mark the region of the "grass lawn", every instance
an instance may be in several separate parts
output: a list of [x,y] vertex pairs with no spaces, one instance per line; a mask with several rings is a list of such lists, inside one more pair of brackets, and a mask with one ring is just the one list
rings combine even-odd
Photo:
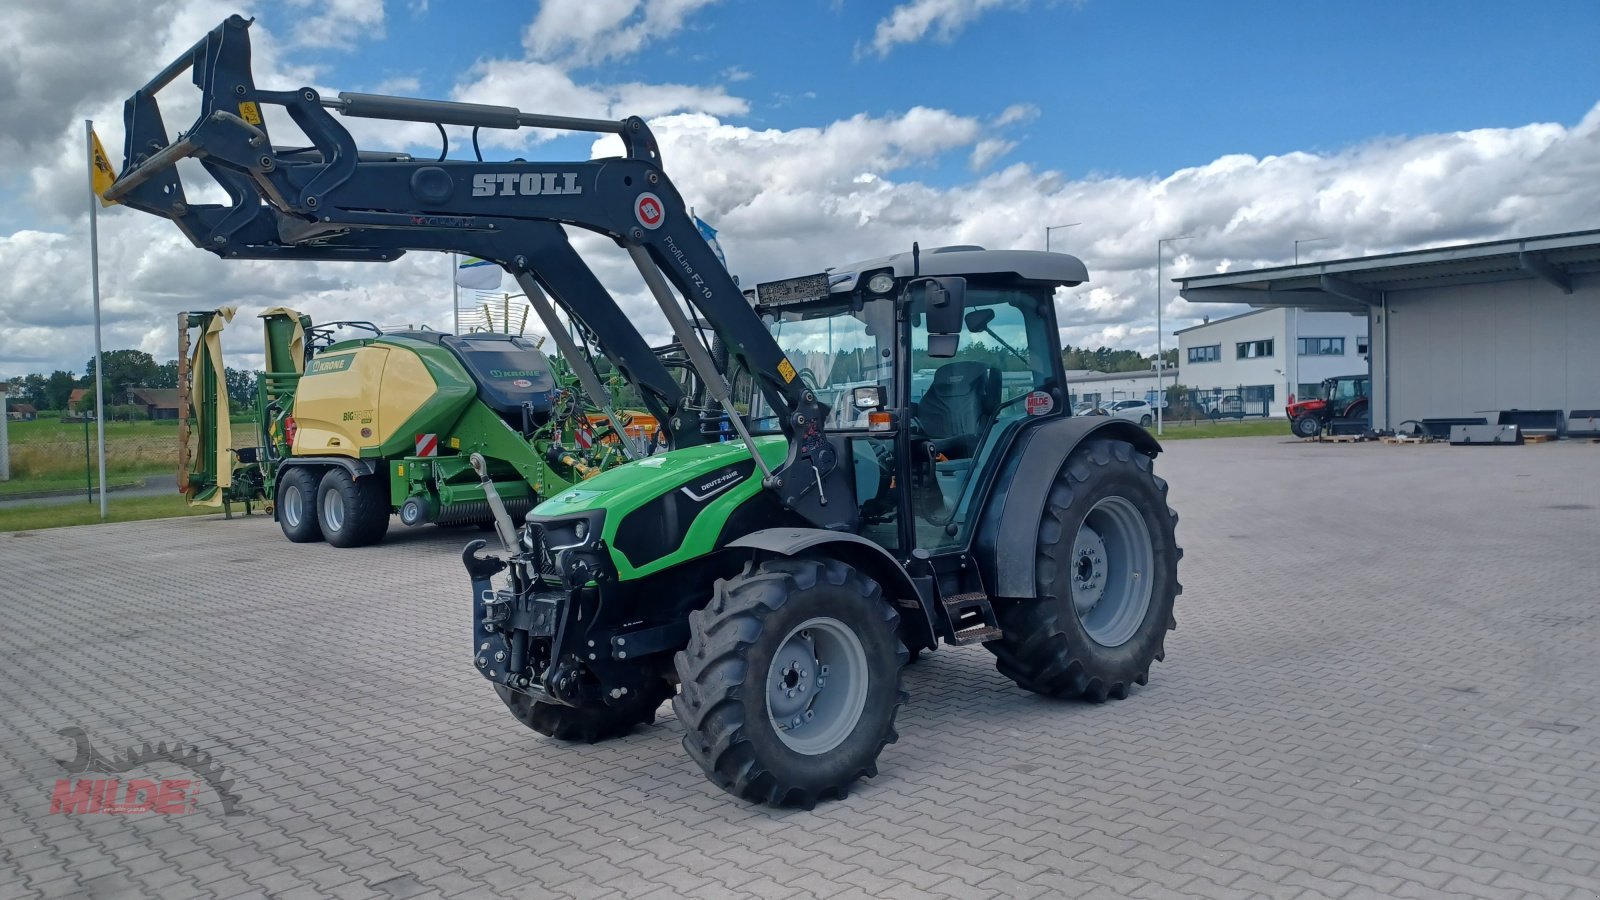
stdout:
[[[77,472],[69,474],[54,474],[0,482],[0,498],[10,494],[40,491],[85,491],[85,482],[81,459]],[[137,485],[141,482],[141,476],[170,473],[172,468],[169,464],[143,471],[119,472],[108,467],[108,485],[112,488]],[[98,488],[97,473],[92,480],[90,490],[97,492]]]
[[[44,529],[57,527],[100,523],[98,500],[93,503],[85,502],[50,505],[29,505],[23,504],[0,506],[0,532]],[[153,497],[109,498],[109,522],[122,522],[183,516],[217,514],[221,509],[188,507],[181,495]]]
[[[67,423],[51,418],[9,423],[11,480],[0,484],[0,494],[39,490],[81,488],[85,467],[85,424]],[[177,421],[106,422],[106,447],[108,484],[136,483],[142,475],[175,471],[177,456]],[[235,419],[233,425],[236,447],[255,442],[254,420]],[[97,468],[94,459],[97,441],[95,424],[90,422],[86,433],[90,468]]]
[[[1171,440],[1224,437],[1276,436],[1287,438],[1292,437],[1288,423],[1284,420],[1247,419],[1243,420],[1222,420],[1194,422],[1168,422],[1164,424],[1164,434],[1159,438],[1164,441]],[[1154,434],[1153,426],[1150,431]]]

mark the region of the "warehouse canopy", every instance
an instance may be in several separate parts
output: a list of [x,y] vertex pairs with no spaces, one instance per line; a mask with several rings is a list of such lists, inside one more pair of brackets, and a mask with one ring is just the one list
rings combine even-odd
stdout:
[[1580,232],[1446,247],[1228,273],[1177,278],[1181,296],[1191,303],[1245,303],[1258,308],[1281,307],[1361,313],[1382,302],[1383,293],[1401,290],[1526,279],[1542,279],[1571,294],[1571,274],[1600,272],[1600,229]]

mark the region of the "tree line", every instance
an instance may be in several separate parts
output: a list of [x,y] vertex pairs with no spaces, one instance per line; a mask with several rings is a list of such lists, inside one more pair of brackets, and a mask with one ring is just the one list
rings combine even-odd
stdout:
[[[1154,354],[1146,356],[1136,351],[1115,349],[1104,347],[1093,349],[1068,345],[1062,351],[1063,367],[1068,370],[1087,370],[1108,373],[1143,371],[1148,372],[1156,358]],[[1172,348],[1161,353],[1168,367],[1176,367],[1178,363],[1178,349]]]
[[[159,364],[150,353],[133,349],[121,349],[103,352],[107,409],[131,404],[130,392],[132,388],[173,389],[178,388],[178,361],[174,359]],[[83,376],[59,369],[48,374],[36,373],[12,377],[8,381],[11,403],[27,403],[39,410],[68,411],[72,391],[82,388],[87,391],[78,406],[80,410],[92,408],[94,403],[95,361],[92,356],[86,363]],[[228,368],[224,371],[230,407],[235,410],[251,407],[255,404],[257,371]]]

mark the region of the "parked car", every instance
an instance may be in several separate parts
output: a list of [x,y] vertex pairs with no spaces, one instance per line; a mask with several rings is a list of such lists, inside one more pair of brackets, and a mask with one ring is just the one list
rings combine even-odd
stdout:
[[1227,418],[1243,418],[1245,407],[1242,398],[1236,394],[1224,395],[1226,396],[1202,398],[1202,402],[1207,414],[1211,419]]
[[1127,420],[1146,426],[1153,424],[1155,411],[1153,406],[1147,400],[1137,399],[1115,401],[1107,409],[1107,414],[1113,417]]
[[1097,415],[1105,415],[1106,411],[1097,403],[1088,401],[1078,403],[1072,408],[1071,413],[1074,416]]

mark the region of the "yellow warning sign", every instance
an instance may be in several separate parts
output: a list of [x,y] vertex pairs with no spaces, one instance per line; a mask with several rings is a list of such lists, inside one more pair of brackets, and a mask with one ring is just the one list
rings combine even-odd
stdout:
[[777,367],[777,371],[782,377],[785,383],[791,383],[796,376],[796,371],[790,362],[785,357]]
[[238,104],[239,113],[241,118],[251,125],[259,126],[263,123],[257,102],[250,101],[243,101]]
[[92,190],[100,200],[102,207],[113,205],[112,202],[104,199],[104,192],[116,181],[116,173],[111,165],[98,135],[91,129],[90,133],[91,141],[90,161]]

